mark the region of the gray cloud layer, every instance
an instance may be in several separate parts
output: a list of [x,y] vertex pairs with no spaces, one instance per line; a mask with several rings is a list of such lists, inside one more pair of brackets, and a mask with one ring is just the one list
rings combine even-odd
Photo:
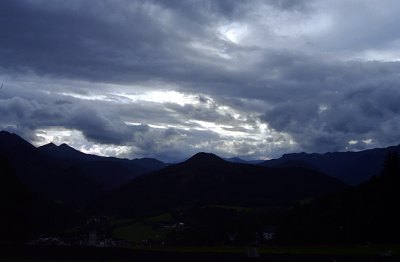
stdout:
[[[270,1],[254,0],[245,2],[224,0],[180,1],[108,1],[43,1],[5,0],[0,2],[0,75],[6,85],[0,92],[1,127],[16,131],[33,141],[38,140],[38,131],[54,127],[80,131],[87,143],[112,146],[127,145],[131,150],[128,156],[155,156],[170,160],[184,157],[199,150],[207,150],[227,155],[237,154],[250,157],[276,157],[282,153],[294,150],[318,151],[355,150],[399,143],[400,53],[399,18],[396,13],[400,6],[399,1],[354,1],[290,0]],[[129,97],[154,91],[174,91],[190,97],[189,102],[134,100]]]

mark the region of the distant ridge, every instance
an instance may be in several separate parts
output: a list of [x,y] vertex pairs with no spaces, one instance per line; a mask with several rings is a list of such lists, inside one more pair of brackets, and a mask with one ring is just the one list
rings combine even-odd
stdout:
[[93,206],[94,210],[111,214],[120,214],[131,215],[147,213],[156,214],[175,208],[209,205],[232,205],[237,206],[258,205],[265,206],[291,203],[294,199],[313,197],[324,195],[346,188],[344,183],[336,179],[324,175],[316,171],[303,168],[270,168],[254,165],[227,162],[215,154],[201,152],[185,161],[136,178],[126,185],[113,191],[106,197],[101,199]]
[[265,161],[266,160],[245,160],[238,157],[234,157],[230,158],[225,158],[223,159],[229,162],[235,163],[252,164],[259,164]]
[[392,147],[371,149],[357,152],[336,152],[320,154],[314,153],[302,153],[286,154],[278,159],[268,160],[259,164],[263,166],[274,167],[284,166],[301,167],[312,168],[332,177],[335,177],[351,185],[356,185],[366,181],[380,173],[386,156],[391,150],[400,154],[400,146],[390,146]]
[[38,147],[38,149],[40,152],[49,156],[61,158],[65,158],[82,159],[80,160],[88,159],[93,160],[99,157],[95,155],[86,154],[64,143],[58,146],[53,143],[48,143],[48,144]]
[[168,165],[159,160],[154,158],[136,158],[131,160],[127,159],[123,159],[114,157],[107,157],[95,155],[87,154],[80,151],[64,143],[58,146],[53,143],[49,143],[37,148],[43,154],[53,157],[62,158],[66,158],[84,161],[86,162],[91,161],[96,161],[117,162],[124,163],[130,166],[135,167],[139,167],[145,171],[142,172],[148,172],[156,170],[164,167]]

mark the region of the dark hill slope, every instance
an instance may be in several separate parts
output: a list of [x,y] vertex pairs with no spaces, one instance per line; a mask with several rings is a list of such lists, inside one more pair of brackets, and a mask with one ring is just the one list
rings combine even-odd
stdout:
[[313,168],[325,174],[339,179],[351,185],[355,185],[369,180],[373,176],[379,174],[385,158],[388,152],[393,151],[400,153],[400,146],[396,146],[392,147],[372,149],[358,152],[339,152],[320,154],[297,153],[293,154],[287,154],[278,159],[269,160],[261,163],[261,165],[270,167],[285,166],[297,166]]
[[0,209],[1,213],[0,220],[0,242],[16,242],[23,241],[35,234],[53,232],[61,230],[81,219],[77,214],[61,205],[44,199],[31,192],[26,186],[22,184],[14,173],[10,164],[6,158],[0,155]]
[[83,203],[91,200],[105,192],[95,180],[90,179],[80,172],[76,170],[76,168],[54,158],[50,158],[42,155],[37,148],[27,142],[17,135],[2,131],[0,134],[0,154],[10,165],[13,172],[23,184],[24,184],[34,193],[42,196],[48,199],[64,201],[73,204]]
[[137,178],[125,186],[104,198],[95,205],[96,210],[110,213],[130,215],[145,213],[157,213],[171,208],[199,206],[212,204],[227,205],[255,206],[260,205],[280,205],[287,204],[294,199],[319,196],[340,190],[345,187],[343,183],[336,179],[328,177],[317,172],[302,168],[269,168],[253,165],[230,163],[212,154],[200,153],[186,161]]
[[280,237],[282,241],[302,243],[352,243],[383,242],[398,243],[400,232],[400,212],[398,212],[398,202],[400,198],[400,160],[396,154],[389,154],[389,157],[385,160],[384,168],[380,176],[372,178],[371,180],[341,193],[335,194],[312,204],[295,209],[282,224]]
[[15,134],[10,133],[6,131],[0,131],[0,139],[1,151],[2,153],[13,154],[17,154],[21,152],[29,152],[29,150],[33,150],[35,147],[17,135]]

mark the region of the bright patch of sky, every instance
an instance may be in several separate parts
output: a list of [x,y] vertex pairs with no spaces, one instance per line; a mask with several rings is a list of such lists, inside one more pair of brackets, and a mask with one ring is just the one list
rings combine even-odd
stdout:
[[48,127],[50,128],[36,130],[35,132],[39,139],[32,143],[36,146],[41,146],[51,142],[58,146],[62,144],[66,144],[84,153],[88,154],[92,154],[102,156],[111,156],[123,158],[130,156],[130,152],[131,150],[129,146],[103,145],[91,142],[86,139],[84,135],[80,131],[72,129],[66,129],[62,127]]
[[149,91],[143,93],[131,94],[125,93],[115,94],[113,95],[124,97],[129,99],[133,103],[141,101],[159,103],[163,104],[164,103],[174,103],[183,106],[186,104],[198,104],[198,96],[185,94],[175,91]]

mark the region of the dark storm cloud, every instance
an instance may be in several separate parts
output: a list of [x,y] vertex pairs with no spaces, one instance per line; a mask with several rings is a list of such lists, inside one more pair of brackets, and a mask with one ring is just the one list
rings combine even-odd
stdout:
[[[306,57],[297,57],[292,60],[287,60],[281,65],[273,63],[280,68],[279,72],[282,80],[275,82],[275,88],[271,88],[270,92],[266,89],[264,94],[266,100],[274,104],[273,108],[265,113],[262,118],[267,123],[275,130],[291,134],[304,150],[311,152],[337,151],[349,149],[363,149],[366,145],[360,146],[363,140],[372,140],[372,146],[399,144],[400,138],[397,132],[397,127],[400,122],[397,100],[400,93],[400,78],[398,74],[400,67],[400,62],[354,62],[320,61]],[[349,141],[358,141],[353,145],[349,144]]]
[[58,100],[53,103],[56,105],[61,105],[68,104],[72,104],[72,102],[71,101],[63,100]]
[[[19,1],[2,1],[0,8],[2,13],[0,27],[4,34],[1,41],[2,67],[18,70],[33,70],[39,74],[47,74],[60,76],[101,80],[111,80],[114,74],[119,75],[135,71],[140,71],[141,60],[150,54],[160,46],[158,41],[164,34],[160,28],[139,8],[133,13],[134,21],[129,22],[130,18],[123,11],[123,7],[100,1],[83,2],[77,1],[62,2],[58,1],[45,2]],[[128,55],[135,59],[131,61],[120,61]],[[106,74],[107,79],[102,78],[102,74]],[[166,55],[159,54],[160,59]],[[141,25],[146,24],[146,29]],[[124,23],[125,19],[129,20]]]
[[242,3],[238,3],[234,1],[224,0],[218,0],[214,1],[210,0],[202,1],[195,1],[191,0],[187,1],[172,0],[167,2],[162,0],[151,0],[151,2],[155,3],[180,14],[185,17],[189,17],[196,21],[201,21],[206,23],[210,22],[209,18],[210,14],[226,17],[231,17],[238,13],[241,9]]
[[127,126],[113,115],[112,117],[105,115],[105,113],[93,107],[82,105],[60,104],[56,107],[51,104],[44,101],[39,101],[29,100],[19,97],[13,97],[12,99],[0,100],[0,112],[2,115],[2,124],[15,125],[24,130],[30,130],[31,132],[38,128],[53,126],[62,126],[73,129],[81,130],[87,138],[101,143],[110,144],[120,144],[125,143],[131,140],[134,133],[138,131],[143,132],[143,128],[131,127]]
[[[399,129],[400,117],[400,105],[396,102],[400,97],[400,89],[396,86],[380,86],[379,88],[375,87],[368,88],[358,91],[350,91],[340,95],[334,96],[329,96],[323,101],[320,96],[313,97],[310,93],[310,98],[294,102],[283,103],[268,112],[263,116],[263,120],[269,123],[276,130],[290,133],[296,141],[300,141],[303,149],[310,152],[317,151],[333,151],[342,150],[359,145],[365,140],[369,140],[376,145],[383,144],[385,145],[396,144],[400,141]],[[352,145],[348,143],[355,140],[358,144]]]
[[175,16],[175,12],[182,13],[200,13],[194,2],[189,1],[182,7],[182,11],[171,9],[162,9],[162,6],[152,5],[152,1],[70,1],[66,2],[54,1],[50,2],[14,1],[1,1],[0,6],[1,12],[0,29],[3,34],[0,43],[0,50],[2,58],[0,66],[9,71],[22,72],[32,70],[37,74],[100,81],[125,83],[149,79],[174,79],[174,81],[184,81],[188,78],[200,78],[215,80],[220,73],[216,75],[212,73],[212,68],[206,69],[212,65],[205,65],[197,62],[198,55],[187,47],[187,41],[205,38],[208,30],[206,22],[210,23],[210,16],[206,16],[208,9],[204,9],[204,14],[200,16],[190,16],[185,19]]
[[[0,2],[0,75],[6,84],[0,93],[1,128],[17,130],[34,140],[34,130],[57,126],[80,131],[89,141],[110,145],[129,145],[142,155],[165,156],[172,154],[183,156],[201,148],[223,153],[228,144],[222,132],[245,132],[247,127],[256,129],[261,119],[271,129],[271,137],[250,139],[252,133],[229,144],[234,153],[245,155],[277,154],[293,148],[287,144],[280,149],[277,141],[286,141],[284,137],[288,135],[299,145],[295,149],[320,152],[392,145],[399,143],[400,110],[398,103],[400,96],[400,36],[396,26],[400,21],[396,13],[400,5],[397,1],[386,0],[377,5],[372,1],[265,0],[241,1],[218,0],[163,1],[159,0],[115,1],[43,1],[5,0]],[[133,101],[123,95],[125,88],[132,93],[139,86],[144,90],[173,90],[199,96],[193,103]],[[220,132],[206,128],[200,121],[222,125]]]
[[308,7],[310,3],[315,2],[312,0],[271,0],[266,2],[269,4],[283,10],[295,10],[293,9],[299,10],[303,10]]
[[[0,65],[5,70],[20,72],[32,70],[37,74],[100,81],[124,83],[157,78],[171,81],[208,83],[217,82],[227,82],[232,83],[241,78],[220,67],[225,61],[214,58],[204,61],[204,55],[197,52],[186,45],[191,41],[215,42],[225,48],[237,48],[226,42],[220,40],[210,27],[221,21],[225,21],[227,16],[233,19],[249,15],[249,8],[235,1],[70,1],[66,2],[54,1],[1,1],[0,6],[1,12],[0,29],[3,34],[0,43],[1,60]],[[282,8],[297,6],[293,1],[266,1]],[[263,3],[263,1],[254,1],[254,3]]]

